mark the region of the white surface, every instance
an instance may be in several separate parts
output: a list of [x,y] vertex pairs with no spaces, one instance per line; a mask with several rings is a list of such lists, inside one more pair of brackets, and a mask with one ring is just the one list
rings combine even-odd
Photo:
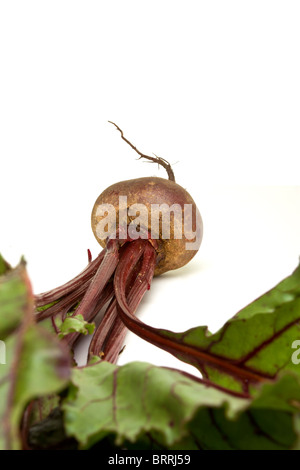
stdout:
[[[95,256],[99,249],[90,228],[90,213],[95,199],[104,188],[117,181],[142,176],[164,176],[164,171],[148,163],[137,162],[135,153],[120,139],[120,135],[106,120],[114,120],[141,151],[160,155],[173,163],[178,183],[187,188],[197,203],[204,219],[204,239],[199,254],[189,266],[156,279],[140,310],[141,319],[153,325],[179,331],[205,323],[213,332],[239,309],[279,281],[296,267],[300,251],[300,188],[299,184],[300,122],[299,2],[260,1],[244,2],[237,1],[189,2],[167,1],[91,2],[51,1],[0,2],[0,147],[1,165],[0,210],[1,219],[0,250],[11,263],[17,263],[20,255],[25,254],[35,292],[44,291],[70,279],[84,267],[87,260],[86,249],[90,248]],[[175,366],[180,364],[170,356],[130,335],[120,363],[135,359]]]

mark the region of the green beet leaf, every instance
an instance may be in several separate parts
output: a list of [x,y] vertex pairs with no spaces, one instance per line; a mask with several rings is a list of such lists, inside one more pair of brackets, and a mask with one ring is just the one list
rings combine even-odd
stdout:
[[111,435],[115,438],[115,445],[127,448],[210,449],[287,449],[298,448],[298,438],[295,421],[299,412],[300,396],[300,377],[293,375],[284,375],[276,382],[258,387],[256,399],[244,398],[233,392],[227,393],[219,387],[211,386],[185,373],[140,362],[135,362],[119,367],[103,361],[88,367],[73,370],[71,387],[63,405],[66,431],[69,435],[76,438],[83,448],[88,448]]
[[3,272],[0,276],[0,340],[4,340],[7,336],[19,326],[22,321],[27,305],[30,300],[29,297],[31,294],[29,291],[30,287],[26,271],[25,262],[22,260],[18,266],[14,269],[9,268],[7,263],[0,256],[0,273]]
[[[8,272],[0,277],[0,322],[2,338],[6,338],[2,342],[5,346],[5,363],[0,365],[0,418],[1,422],[0,435],[0,449],[20,449],[22,446],[20,434],[20,425],[25,408],[33,399],[55,393],[63,389],[68,383],[70,372],[70,359],[68,349],[55,337],[34,323],[34,312],[33,297],[30,283],[27,276],[24,261],[17,268]],[[14,332],[8,336],[9,331]]]
[[92,334],[95,328],[95,324],[94,323],[90,323],[84,320],[83,316],[79,314],[80,315],[76,315],[73,317],[68,317],[63,321],[61,325],[57,325],[60,331],[59,336],[61,339],[71,333],[76,332],[86,335],[88,334]]
[[0,253],[0,276],[1,276],[9,271],[11,268],[10,264],[6,261]]

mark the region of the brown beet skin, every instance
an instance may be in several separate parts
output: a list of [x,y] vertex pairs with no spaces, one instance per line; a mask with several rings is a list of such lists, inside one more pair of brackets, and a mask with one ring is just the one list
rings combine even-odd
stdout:
[[[142,178],[128,180],[116,183],[104,190],[97,199],[94,205],[91,218],[93,232],[100,245],[104,248],[106,241],[98,238],[96,231],[97,222],[106,216],[101,217],[96,215],[98,206],[102,204],[112,204],[116,210],[117,218],[119,211],[119,196],[127,196],[127,208],[136,203],[145,205],[148,209],[149,219],[148,227],[143,227],[151,233],[151,220],[150,216],[151,210],[151,204],[166,204],[171,207],[174,204],[179,204],[183,212],[184,204],[192,204],[192,228],[193,232],[197,232],[198,248],[202,240],[203,226],[201,217],[194,201],[188,192],[175,182],[163,178],[153,177],[144,177]],[[185,238],[189,235],[184,232],[182,215],[182,239],[174,239],[174,218],[171,211],[170,234],[170,239],[163,239],[160,224],[158,250],[160,255],[158,258],[158,263],[155,269],[155,275],[161,274],[167,271],[176,269],[181,267],[188,263],[197,253],[198,249],[187,250],[186,243],[194,240],[191,237]],[[196,212],[198,212],[198,223],[196,228]],[[130,217],[128,217],[128,223],[130,223]],[[162,216],[160,213],[160,221]]]

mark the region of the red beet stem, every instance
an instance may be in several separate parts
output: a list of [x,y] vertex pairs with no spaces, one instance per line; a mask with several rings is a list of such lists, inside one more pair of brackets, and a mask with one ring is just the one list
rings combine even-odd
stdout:
[[[156,253],[153,247],[147,242],[145,249],[141,267],[136,277],[135,277],[133,285],[130,289],[127,297],[129,306],[131,311],[135,311],[142,300],[145,294],[149,289],[153,277],[156,260]],[[104,359],[109,362],[116,363],[123,345],[124,340],[127,333],[127,329],[119,315],[114,322],[110,332],[107,336],[105,344],[105,352]],[[118,306],[116,310],[118,314]]]
[[90,358],[93,356],[103,356],[104,351],[105,347],[105,343],[111,330],[118,318],[117,311],[117,305],[115,297],[113,297],[107,308],[105,312],[102,320],[95,331],[89,347],[88,357]]
[[[126,297],[129,293],[129,300],[131,307],[135,309],[140,302],[142,297],[136,303],[133,297],[136,283],[139,287],[146,273],[153,272],[156,258],[156,253],[153,247],[146,240],[141,241],[132,241],[129,245],[125,245],[121,252],[119,266],[115,272],[122,272],[125,278],[126,289]],[[117,359],[127,331],[127,329],[118,315],[117,308],[117,303],[114,297],[108,307],[101,322],[96,331],[90,344],[89,353],[89,357],[96,355],[100,355],[107,361],[115,363]],[[149,249],[152,254],[153,267],[147,262],[148,258],[147,253]]]
[[143,240],[138,239],[126,245],[125,245],[123,253],[115,272],[114,281],[114,286],[115,294],[119,304],[119,298],[124,300],[126,304],[126,287],[128,280],[134,269],[137,263],[143,254],[148,243]]
[[40,307],[56,301],[72,292],[78,288],[84,283],[92,278],[102,262],[103,259],[106,252],[105,248],[100,253],[95,260],[90,262],[84,270],[78,275],[70,281],[65,284],[47,292],[39,294],[35,296],[35,301],[36,307]]
[[107,244],[103,260],[91,282],[80,304],[73,314],[73,316],[81,314],[85,319],[90,317],[93,313],[97,304],[99,297],[99,295],[103,290],[115,270],[119,260],[119,245],[117,240],[110,240]]
[[58,314],[62,314],[63,320],[66,315],[66,313],[82,299],[90,284],[92,280],[88,280],[75,290],[71,292],[59,301],[50,307],[42,311],[37,313],[35,318],[37,322],[43,321],[43,320],[52,316],[56,316]]
[[[120,329],[117,311],[117,304],[114,298],[108,307],[103,319],[95,332],[89,348],[89,357],[95,355],[99,355],[104,352],[105,344],[109,336],[113,336],[116,340],[116,346],[113,348],[119,350],[119,343],[115,335],[115,331]],[[121,256],[116,271],[121,271],[125,292],[132,279],[136,274],[137,267],[145,249],[145,240],[136,240],[124,245],[124,246],[121,250]],[[121,321],[121,330],[125,327]]]
[[[98,314],[107,302],[110,301],[113,296],[114,292],[113,287],[113,283],[109,282],[104,289],[100,295],[98,299],[95,307],[93,311],[90,312],[90,316],[88,317],[87,318],[85,313],[84,316],[85,320],[89,322],[93,321]],[[78,339],[81,337],[81,333],[71,333],[64,338],[64,341],[67,342],[70,347],[73,347]]]

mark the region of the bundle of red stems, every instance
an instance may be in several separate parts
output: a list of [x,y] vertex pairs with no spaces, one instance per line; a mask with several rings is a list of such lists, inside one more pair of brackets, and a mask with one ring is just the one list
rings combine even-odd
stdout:
[[[122,310],[130,310],[130,314],[134,313],[141,301],[145,293],[150,287],[157,259],[157,241],[149,239],[125,240],[109,239],[106,246],[94,261],[91,261],[89,253],[89,264],[81,273],[72,280],[57,288],[36,296],[35,301],[37,310],[36,319],[40,321],[51,318],[54,329],[58,334],[57,319],[64,321],[67,316],[72,316],[81,314],[86,321],[92,322],[105,305],[105,310],[101,321],[96,329],[89,347],[89,357],[98,356],[112,363],[116,363],[123,344],[127,330],[121,315]],[[71,333],[63,339],[73,348],[81,333]]]

